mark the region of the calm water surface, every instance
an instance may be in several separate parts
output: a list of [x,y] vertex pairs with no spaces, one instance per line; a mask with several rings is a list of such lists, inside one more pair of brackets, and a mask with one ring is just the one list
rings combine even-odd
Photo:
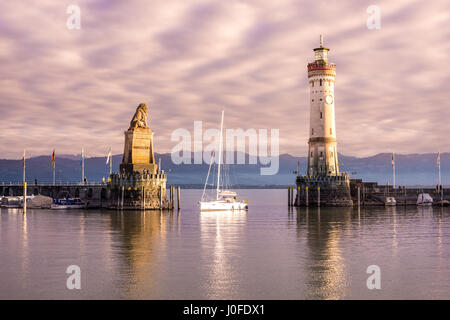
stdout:
[[[287,209],[287,190],[239,190],[240,198],[249,199],[250,208],[248,213],[221,214],[217,213],[199,213],[197,203],[202,190],[182,190],[183,210],[179,213],[159,212],[83,210],[54,211],[50,210],[31,210],[25,215],[18,209],[1,209],[0,230],[0,299],[278,299],[416,299],[420,298],[450,299],[450,208],[420,208],[412,207],[351,209],[347,208],[332,208]],[[70,265],[78,265],[81,269],[81,290],[67,290],[65,269]],[[367,290],[367,266],[377,264],[381,270],[381,290]]]

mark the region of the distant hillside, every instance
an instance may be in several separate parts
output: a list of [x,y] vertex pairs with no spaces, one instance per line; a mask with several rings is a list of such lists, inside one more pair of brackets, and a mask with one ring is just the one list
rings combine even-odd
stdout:
[[[293,172],[296,168],[298,159],[301,162],[300,170],[303,174],[306,170],[306,157],[294,157],[288,154],[281,154],[280,159],[280,166],[278,174],[273,176],[260,176],[260,165],[229,165],[230,184],[256,185],[272,185],[293,184],[295,179]],[[396,179],[397,185],[437,185],[437,177],[436,154],[410,154],[408,155],[396,155]],[[361,158],[339,155],[339,160],[341,171],[346,171],[353,177],[362,178],[367,181],[374,181],[384,184],[388,181],[392,183],[391,153],[381,153],[370,157]],[[208,165],[176,165],[172,163],[170,154],[155,154],[156,159],[161,158],[163,170],[168,174],[168,184],[203,184],[208,170]],[[56,181],[81,181],[81,169],[79,157],[69,155],[56,157]],[[51,181],[52,177],[51,161],[49,156],[39,156],[27,159],[27,180],[31,182],[35,179],[39,181]],[[107,166],[105,157],[85,158],[85,175],[89,181],[99,181],[109,173],[109,166]],[[0,182],[22,181],[22,160],[0,160]],[[441,165],[442,179],[444,186],[450,182],[450,153],[442,153],[441,158]],[[118,172],[120,163],[123,155],[113,155],[113,172]]]

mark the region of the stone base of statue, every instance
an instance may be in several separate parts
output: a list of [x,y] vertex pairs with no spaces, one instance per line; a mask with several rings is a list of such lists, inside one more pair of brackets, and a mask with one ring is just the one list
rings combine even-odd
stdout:
[[338,176],[328,176],[316,177],[298,176],[296,180],[297,190],[297,194],[295,197],[294,206],[300,207],[301,206],[318,206],[320,200],[320,206],[343,206],[341,207],[353,206],[353,202],[350,191],[350,180],[348,174],[343,173]]
[[166,193],[166,186],[167,178],[164,172],[155,162],[153,146],[153,133],[147,125],[147,116],[148,108],[146,104],[142,103],[137,107],[136,112],[131,121],[129,129],[125,133],[125,141],[123,158],[119,174],[112,174],[108,185],[109,189],[109,195],[108,207],[116,209],[170,209],[170,205]]
[[125,140],[123,160],[120,166],[120,173],[129,173],[147,171],[152,174],[157,174],[157,166],[155,162],[153,150],[153,132],[151,132],[149,128],[135,128],[125,131]]
[[111,180],[109,184],[110,190],[110,198],[107,206],[111,209],[121,209],[128,210],[132,209],[136,210],[147,209],[171,209],[166,192],[166,185],[167,179],[166,174],[163,172],[154,174],[137,172],[129,173],[113,174],[110,176]]

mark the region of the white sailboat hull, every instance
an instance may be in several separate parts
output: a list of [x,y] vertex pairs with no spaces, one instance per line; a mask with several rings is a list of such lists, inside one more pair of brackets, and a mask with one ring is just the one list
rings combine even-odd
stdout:
[[52,210],[58,210],[75,209],[81,209],[85,208],[85,205],[81,204],[83,205],[74,204],[76,205],[58,205],[52,204],[51,207]]
[[200,210],[203,211],[229,211],[244,210],[248,210],[248,204],[244,202],[234,201],[236,202],[230,202],[218,200],[214,201],[200,201]]

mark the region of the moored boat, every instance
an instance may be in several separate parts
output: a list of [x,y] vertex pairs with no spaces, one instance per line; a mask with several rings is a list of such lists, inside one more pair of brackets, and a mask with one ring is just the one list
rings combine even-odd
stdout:
[[385,202],[385,206],[396,206],[396,199],[393,197],[386,197]]
[[432,197],[427,193],[422,193],[418,195],[417,201],[417,205],[424,206],[428,206],[432,205],[433,201]]
[[1,207],[8,208],[20,208],[21,206],[21,197],[11,196],[4,196],[1,201]]
[[81,209],[85,206],[83,202],[82,202],[80,198],[67,198],[63,199],[59,199],[55,200],[53,204],[51,205],[51,209],[57,209],[55,210],[62,209]]
[[219,192],[219,196],[217,200],[207,201],[200,201],[201,211],[215,211],[244,210],[248,210],[248,201],[238,201],[236,192],[226,190]]
[[237,193],[233,191],[229,190],[220,190],[220,180],[222,153],[222,137],[223,129],[224,111],[222,111],[221,126],[220,131],[219,142],[219,146],[217,175],[217,179],[216,198],[211,200],[207,199],[205,195],[206,185],[207,185],[210,171],[213,161],[210,162],[210,165],[206,179],[201,201],[199,202],[200,206],[200,211],[227,211],[244,210],[248,210],[248,201],[239,201],[237,197]]
[[443,206],[447,207],[450,206],[450,202],[447,200],[442,200],[435,203],[437,204],[435,205],[439,206]]

